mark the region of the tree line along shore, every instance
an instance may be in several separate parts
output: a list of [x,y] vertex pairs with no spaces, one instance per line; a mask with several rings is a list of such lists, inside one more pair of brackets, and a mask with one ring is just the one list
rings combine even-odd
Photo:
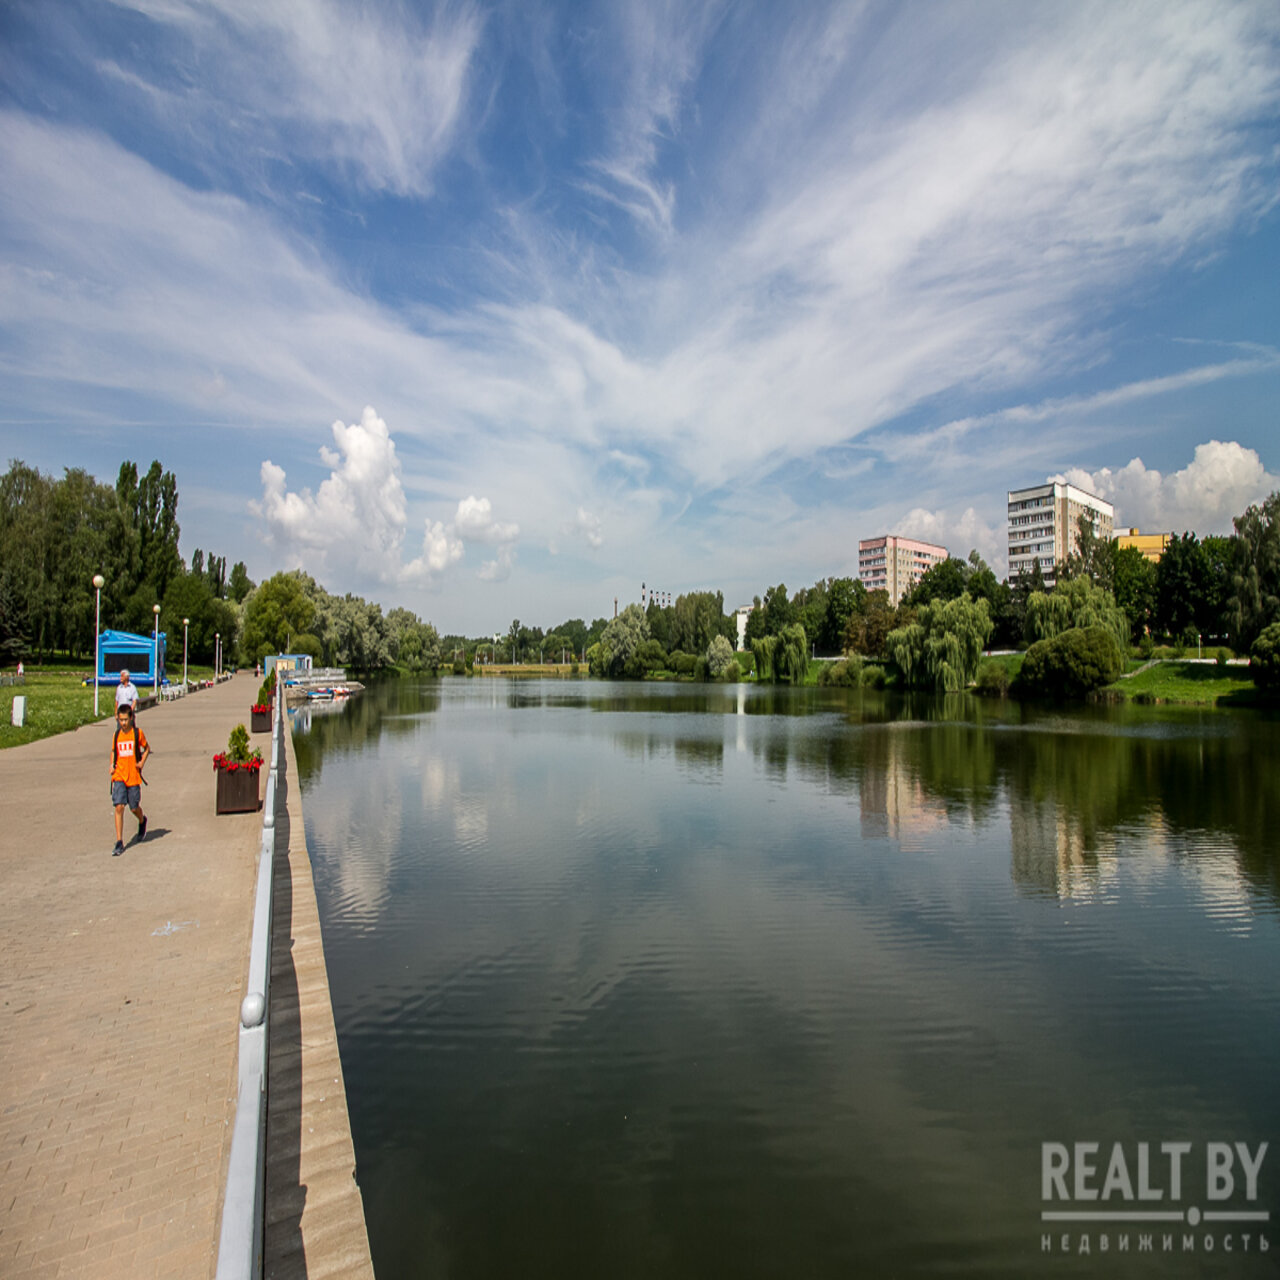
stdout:
[[[1247,656],[1249,678],[1265,698],[1275,690],[1280,652],[1280,492],[1238,515],[1231,536],[1174,536],[1158,563],[1099,538],[1082,518],[1073,551],[1047,585],[1039,566],[1002,582],[976,552],[934,565],[896,606],[852,577],[827,577],[791,593],[782,582],[755,596],[740,650],[736,620],[718,590],[689,591],[665,603],[629,604],[612,618],[571,618],[544,629],[515,620],[497,636],[445,635],[406,607],[388,609],[354,594],[333,595],[302,570],[278,573],[260,584],[214,551],[179,554],[178,485],[156,460],[143,475],[127,460],[111,487],[74,468],[55,479],[15,461],[0,479],[0,667],[45,666],[56,656],[73,670],[93,653],[96,573],[102,574],[102,626],[148,633],[155,624],[171,638],[185,634],[192,666],[211,668],[219,642],[224,665],[253,664],[270,652],[304,653],[320,665],[345,667],[359,674],[467,674],[509,664],[527,670],[536,662],[575,674],[627,679],[748,680],[1078,698],[1108,687],[1118,696],[1200,701],[1228,696],[1239,702],[1247,680],[1231,660]],[[1182,663],[1182,675],[1120,677],[1149,660]],[[1213,657],[1212,678],[1187,659]]]

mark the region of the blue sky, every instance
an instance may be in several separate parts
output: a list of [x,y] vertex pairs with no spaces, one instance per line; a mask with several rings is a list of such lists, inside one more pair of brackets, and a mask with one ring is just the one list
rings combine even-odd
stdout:
[[856,574],[858,539],[893,531],[981,552],[1003,575],[1005,492],[1060,474],[1112,498],[1121,524],[1209,534],[1280,484],[1280,7],[1260,4],[798,3],[341,4],[331,0],[11,0],[0,12],[0,425],[5,455],[54,472],[77,464],[111,481],[122,458],[159,459],[178,476],[183,543],[245,560],[254,578],[299,563],[333,591],[355,591],[466,634],[604,615],[650,587],[723,589],[730,608],[780,580],[793,589],[830,574]]

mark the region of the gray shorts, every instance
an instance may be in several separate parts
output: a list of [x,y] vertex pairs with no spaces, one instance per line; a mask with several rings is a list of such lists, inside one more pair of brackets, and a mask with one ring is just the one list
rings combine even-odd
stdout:
[[113,806],[121,806],[126,805],[131,809],[140,808],[141,786],[127,786],[123,781],[111,780],[111,798]]

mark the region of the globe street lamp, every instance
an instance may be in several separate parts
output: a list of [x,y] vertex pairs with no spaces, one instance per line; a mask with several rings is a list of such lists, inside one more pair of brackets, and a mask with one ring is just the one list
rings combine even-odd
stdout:
[[189,618],[183,617],[184,635],[184,676],[183,685],[184,693],[186,692],[187,678],[188,633]]
[[99,693],[100,649],[100,592],[105,583],[105,578],[100,574],[95,574],[92,579],[92,584],[95,589],[95,662],[94,685],[94,714],[96,719],[99,713],[98,697]]
[[154,692],[157,703],[160,699],[160,681],[158,663],[158,622],[160,611],[160,604],[153,605],[154,623],[153,654],[153,666],[152,671]]

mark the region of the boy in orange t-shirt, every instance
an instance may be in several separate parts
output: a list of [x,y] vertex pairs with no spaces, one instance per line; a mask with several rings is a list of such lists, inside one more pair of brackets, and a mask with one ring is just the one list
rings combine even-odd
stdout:
[[149,745],[145,736],[136,725],[133,707],[128,704],[118,705],[116,714],[117,728],[113,736],[112,751],[111,795],[115,818],[116,841],[112,856],[119,856],[124,852],[123,833],[123,817],[126,806],[131,809],[139,823],[137,838],[139,842],[145,837],[148,821],[140,806],[141,788],[143,782],[142,769],[150,753]]

